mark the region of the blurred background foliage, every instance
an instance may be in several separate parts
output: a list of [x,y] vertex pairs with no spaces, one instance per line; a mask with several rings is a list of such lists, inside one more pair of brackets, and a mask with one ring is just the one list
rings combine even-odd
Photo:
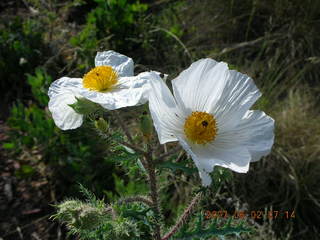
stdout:
[[[227,62],[231,68],[246,73],[253,78],[263,94],[255,107],[263,110],[276,120],[276,140],[272,154],[251,166],[248,174],[232,174],[233,178],[216,190],[217,201],[207,201],[202,210],[218,208],[223,209],[252,211],[263,210],[296,211],[295,219],[246,220],[257,228],[255,233],[242,239],[320,239],[320,191],[318,185],[320,178],[320,117],[319,113],[320,79],[320,0],[300,0],[245,0],[241,1],[227,0],[184,0],[180,1],[164,0],[145,1],[141,0],[26,0],[12,1],[0,1],[0,72],[2,99],[0,103],[1,135],[1,177],[5,195],[0,199],[3,218],[0,229],[4,239],[17,239],[22,234],[26,240],[38,235],[42,239],[65,239],[64,231],[56,224],[40,218],[53,212],[50,205],[67,197],[77,196],[77,183],[81,183],[108,202],[128,194],[146,192],[146,186],[137,156],[126,149],[102,141],[89,122],[79,129],[70,131],[60,131],[54,124],[47,107],[47,89],[52,81],[63,76],[80,77],[94,65],[94,57],[97,51],[113,49],[133,58],[136,64],[135,72],[152,69],[169,74],[169,80],[173,79],[178,73],[199,58],[208,57]],[[192,190],[200,183],[191,160],[181,152],[161,167],[162,176],[161,180],[162,202],[166,202],[164,211],[170,222],[182,211]],[[127,109],[123,114],[128,124],[136,133],[136,141],[140,141],[136,120],[144,109],[137,107],[138,111]],[[110,116],[106,116],[115,127],[117,122]],[[26,210],[30,211],[40,208],[39,212],[25,214]],[[44,187],[32,184],[45,181]],[[26,226],[31,220],[36,222]],[[34,194],[40,197],[35,200]]]

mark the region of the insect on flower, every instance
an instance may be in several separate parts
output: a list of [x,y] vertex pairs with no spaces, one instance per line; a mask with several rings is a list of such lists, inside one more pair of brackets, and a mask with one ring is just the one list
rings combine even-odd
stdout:
[[111,110],[142,104],[147,101],[147,91],[146,83],[156,75],[154,72],[143,72],[134,77],[134,64],[132,59],[126,56],[113,51],[107,51],[103,52],[98,52],[95,58],[95,67],[83,76],[83,78],[75,78],[63,77],[53,82],[50,87],[48,93],[50,98],[49,105],[49,109],[57,126],[63,130],[79,128],[82,124],[83,120],[83,115],[75,111],[71,106],[79,99],[84,98],[92,102],[100,105],[106,109]]
[[229,70],[227,64],[210,59],[201,59],[194,63],[180,74],[177,78],[172,81],[174,97],[163,81],[159,78],[155,81],[150,81],[151,89],[149,97],[149,105],[152,118],[161,144],[178,140],[182,146],[191,157],[197,167],[204,186],[210,185],[212,181],[209,173],[213,171],[214,166],[221,166],[243,174],[248,171],[250,162],[256,161],[270,152],[274,139],[274,120],[263,112],[249,109],[261,95],[252,79],[246,75],[233,70]]

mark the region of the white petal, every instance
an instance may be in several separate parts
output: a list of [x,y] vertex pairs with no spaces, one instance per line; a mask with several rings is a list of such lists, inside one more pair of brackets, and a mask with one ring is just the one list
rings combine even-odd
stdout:
[[[200,160],[198,156],[192,151],[189,145],[185,139],[180,134],[180,136],[178,135],[177,137],[180,143],[186,152],[190,155],[199,171],[199,175],[202,181],[202,185],[205,186],[209,186],[212,182],[212,180],[208,172],[209,171],[205,171],[204,168],[199,160]],[[213,167],[212,170],[210,171],[213,171]]]
[[76,95],[80,93],[79,92],[80,88],[82,88],[82,79],[80,78],[75,78],[63,77],[59,79],[52,82],[50,86],[48,91],[48,95],[50,98],[55,95],[63,93],[67,88],[69,91],[73,91]]
[[168,77],[168,74],[166,74],[156,71],[151,71],[157,74],[158,76],[159,74],[159,77],[163,79],[164,82],[166,82]]
[[134,63],[132,59],[126,56],[111,50],[110,51],[98,52],[95,58],[95,66],[108,65],[115,69],[118,73],[120,77],[126,77],[133,76],[134,72]]
[[176,134],[182,131],[184,122],[184,117],[182,112],[178,109],[174,98],[169,89],[162,79],[159,77],[150,82],[150,87],[151,87],[149,95],[149,107],[151,114],[158,136],[160,143],[162,144],[173,141],[177,141]]
[[185,70],[175,79],[172,82],[174,93],[177,102],[181,108],[191,111],[206,111],[207,104],[210,104],[219,98],[226,83],[225,79],[227,78],[228,70],[227,64],[222,62],[219,63],[211,59],[202,59],[192,64],[189,68]]
[[256,111],[247,111],[245,115],[239,124],[232,132],[236,132],[238,136],[242,136],[243,142],[248,149],[252,157],[252,161],[258,161],[261,157],[269,154],[271,150],[272,146],[274,142],[274,120],[263,112],[255,110]]
[[203,147],[198,145],[195,146],[194,149],[195,154],[199,156],[206,171],[211,172],[215,165],[227,168],[239,173],[246,173],[249,169],[249,165],[251,158],[251,156],[246,146],[244,146],[233,144],[218,144],[218,138],[215,143],[204,146]]
[[76,102],[76,96],[79,97],[78,89],[77,85],[80,83],[81,85],[81,79],[76,79],[64,77],[57,80],[52,83],[49,89],[48,94],[50,98],[48,106],[53,118],[55,123],[60,129],[64,130],[73,129],[77,128],[81,126],[83,122],[83,116],[75,112],[69,105]]
[[215,166],[219,166],[227,168],[240,173],[246,173],[249,169],[250,161],[256,161],[270,152],[274,139],[274,120],[261,111],[247,111],[246,113],[237,126],[232,130],[218,134],[216,138],[211,144],[202,145],[189,143],[184,136],[179,136],[179,141],[186,151],[190,154],[199,170],[200,175],[204,184],[208,182],[208,173],[212,172]]
[[251,78],[246,75],[233,70],[229,70],[227,64],[222,62],[217,62],[211,59],[202,59],[192,64],[188,69],[187,69],[180,74],[177,78],[172,81],[175,97],[179,106],[190,114],[193,111],[199,111],[210,112],[215,116],[219,123],[219,127],[220,131],[225,131],[235,126],[254,103],[261,95],[259,91]]
[[212,182],[212,180],[209,174],[210,173],[208,173],[204,171],[199,171],[199,175],[202,181],[202,185],[205,187],[210,186]]
[[226,83],[220,98],[216,103],[210,105],[207,111],[212,113],[218,121],[218,128],[220,132],[225,132],[237,125],[244,115],[261,95],[260,91],[258,89],[251,78],[246,75],[233,70],[230,70],[227,76]]
[[246,173],[249,169],[250,159],[251,161],[251,156],[246,146],[242,146],[231,140],[229,138],[227,142],[225,138],[215,140],[213,143],[204,145],[190,143],[184,136],[179,136],[179,141],[183,147],[193,159],[199,171],[200,176],[204,186],[208,183],[209,174],[214,170],[214,166],[219,166],[230,169],[236,172],[242,173]]
[[99,104],[105,108],[111,110],[117,109],[125,107],[138,105],[143,104],[147,101],[147,92],[148,88],[144,86],[153,79],[159,77],[155,73],[151,72],[143,72],[136,76],[128,77],[123,77],[119,79],[119,82],[115,89],[107,92],[99,92],[90,90],[85,88],[81,88],[80,94],[86,98],[91,101]]

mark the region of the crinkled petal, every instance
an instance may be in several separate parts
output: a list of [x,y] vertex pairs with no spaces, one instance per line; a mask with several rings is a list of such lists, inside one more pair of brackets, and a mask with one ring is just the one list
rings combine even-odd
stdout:
[[63,77],[59,79],[52,82],[49,88],[48,93],[49,98],[53,97],[55,95],[63,93],[66,90],[64,89],[68,89],[68,91],[70,91],[74,92],[75,95],[79,95],[79,91],[82,87],[82,79],[80,78],[75,78]]
[[178,109],[174,98],[168,87],[160,77],[159,77],[150,82],[149,103],[149,107],[154,124],[155,128],[157,132],[160,143],[162,144],[173,141],[177,141],[176,133],[182,131],[182,125],[184,121],[184,116],[182,112]]
[[199,145],[195,145],[193,149],[196,155],[198,155],[201,160],[203,166],[208,172],[212,171],[215,165],[231,169],[233,171],[240,173],[245,173],[249,170],[249,166],[251,158],[251,156],[246,146],[238,145],[232,143],[222,144],[217,141],[212,144],[210,144],[203,146]]
[[228,68],[226,63],[221,62],[219,63],[214,60],[210,59],[201,59],[194,63],[187,69],[180,73],[178,77],[172,81],[173,89],[175,97],[179,106],[186,111],[205,111],[208,105],[220,98],[221,94],[226,83],[227,76],[228,72]]
[[252,157],[251,161],[258,161],[260,158],[269,154],[271,150],[272,146],[274,142],[274,120],[263,112],[255,110],[253,111],[247,111],[246,113],[240,122],[229,134],[236,135],[239,139],[248,149]]
[[218,134],[213,142],[204,145],[191,143],[186,137],[183,131],[183,124],[186,119],[182,119],[182,126],[180,123],[180,131],[174,129],[171,133],[176,136],[185,150],[189,153],[198,169],[203,185],[210,185],[211,179],[209,173],[213,172],[214,166],[219,166],[227,168],[240,173],[246,173],[249,169],[250,162],[258,160],[260,157],[269,153],[273,142],[273,119],[258,111],[249,111],[250,108],[260,96],[261,94],[251,78],[246,75],[233,70],[229,70],[226,64],[221,62],[219,63],[211,59],[202,59],[192,64],[188,69],[184,71],[172,82],[175,97],[178,107],[184,112],[184,116],[188,116],[191,112],[198,111],[211,113],[215,118],[217,122]]
[[218,127],[220,132],[224,132],[229,130],[236,126],[245,114],[261,95],[260,91],[258,89],[251,78],[246,75],[233,70],[230,70],[227,76],[226,83],[224,88],[217,102],[210,103],[206,110],[214,115],[218,122]]
[[111,50],[110,51],[98,52],[95,58],[95,66],[108,65],[112,67],[112,68],[116,70],[120,77],[129,77],[134,75],[134,63],[132,59],[126,56]]
[[251,78],[246,75],[233,70],[229,70],[227,64],[222,62],[217,62],[211,59],[202,59],[192,64],[188,69],[187,69],[180,74],[177,78],[172,81],[174,93],[178,105],[187,112],[198,111],[208,112],[213,114],[220,124],[219,127],[220,131],[224,131],[233,127],[241,120],[244,115],[261,95],[259,91]]
[[145,85],[150,81],[154,79],[154,78],[158,78],[157,74],[150,72],[143,72],[136,76],[128,77],[123,77],[119,79],[119,83],[113,88],[115,89],[105,92],[99,92],[90,90],[82,87],[80,91],[81,95],[91,101],[99,104],[105,108],[111,110],[132,106],[138,105],[146,103],[147,99],[147,95],[146,91],[148,90]]
[[78,90],[80,89],[78,87],[79,81],[81,85],[81,79],[77,79],[64,77],[57,80],[52,83],[49,89],[48,94],[50,99],[48,106],[53,118],[55,123],[60,129],[64,130],[73,129],[77,128],[81,126],[83,122],[83,115],[77,113],[68,105],[76,102],[76,97],[80,97]]
[[[247,111],[233,128],[222,131],[218,130],[218,134],[213,142],[205,145],[191,143],[184,135],[180,136],[179,139],[180,143],[193,159],[198,169],[203,185],[207,185],[211,182],[209,173],[213,171],[215,165],[227,168],[240,173],[246,173],[249,169],[249,165],[251,161],[256,161],[269,153],[273,144],[274,136],[273,130],[274,126],[274,120],[263,113],[259,111]],[[221,125],[218,121],[218,126]]]
[[197,167],[204,186],[210,185],[211,181],[208,180],[210,177],[209,173],[213,171],[215,166],[219,166],[230,169],[236,172],[245,173],[249,170],[249,166],[251,158],[250,152],[248,150],[246,146],[239,145],[238,142],[235,142],[230,139],[221,137],[216,139],[213,143],[202,145],[198,144],[194,144],[188,141],[183,135],[178,137],[181,144],[194,161]]
[[[178,135],[177,137],[181,145],[188,154],[190,155],[199,171],[199,175],[201,179],[202,183],[203,186],[207,186],[211,185],[212,181],[212,180],[209,174],[209,171],[204,170],[203,164],[202,163],[199,158],[192,150],[190,146],[184,138],[184,137]],[[212,169],[211,171],[213,171],[213,166]]]

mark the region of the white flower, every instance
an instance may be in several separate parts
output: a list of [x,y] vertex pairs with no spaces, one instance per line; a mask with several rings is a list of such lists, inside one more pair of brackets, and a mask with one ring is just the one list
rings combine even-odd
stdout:
[[48,93],[50,99],[48,105],[48,107],[51,113],[55,123],[60,129],[64,130],[73,129],[77,128],[81,126],[83,122],[83,115],[76,113],[69,105],[77,102],[76,97],[81,97],[77,88],[72,86],[82,79],[63,77],[53,82],[50,87]]
[[243,174],[248,171],[250,162],[258,160],[270,152],[274,139],[274,120],[263,112],[249,109],[261,95],[251,78],[234,70],[229,70],[227,64],[223,62],[217,62],[211,59],[201,59],[193,64],[172,81],[174,97],[164,82],[159,78],[155,81],[150,81],[151,89],[149,100],[149,106],[156,130],[161,144],[178,140],[182,146],[195,162],[204,186],[210,185],[212,180],[208,174],[213,171],[214,166],[221,166]]
[[64,130],[78,128],[83,123],[83,116],[75,112],[69,105],[76,102],[76,97],[82,97],[99,104],[103,107],[109,110],[118,109],[124,107],[142,104],[148,101],[146,83],[156,75],[152,72],[143,72],[136,76],[133,76],[134,64],[132,59],[128,57],[113,51],[106,51],[104,52],[98,52],[95,59],[95,67],[81,78],[74,78],[64,77],[57,80],[52,83],[49,89],[48,94],[50,98],[49,105],[49,109],[57,126]]

